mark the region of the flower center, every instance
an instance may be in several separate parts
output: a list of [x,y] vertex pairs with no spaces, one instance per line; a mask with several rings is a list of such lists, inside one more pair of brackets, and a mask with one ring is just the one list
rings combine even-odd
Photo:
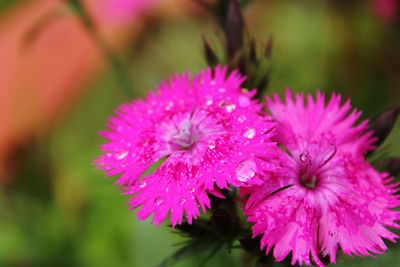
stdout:
[[181,125],[178,127],[176,134],[172,136],[169,142],[170,145],[173,150],[188,150],[192,148],[200,138],[201,136],[201,132],[199,129],[198,125],[192,123],[190,119],[183,121]]
[[161,125],[160,130],[162,133],[162,141],[166,143],[168,148],[167,153],[180,152],[190,152],[189,155],[203,150],[198,146],[201,144],[203,145],[207,143],[209,149],[215,148],[216,144],[212,136],[218,135],[223,133],[223,127],[212,118],[207,111],[195,109],[194,111],[177,114],[172,118]]
[[301,163],[300,170],[300,184],[305,187],[311,189],[315,188],[318,180],[316,175],[315,174],[315,170],[313,169],[311,156],[307,153],[305,152],[301,154],[299,158]]
[[305,187],[310,189],[314,189],[318,184],[320,174],[324,171],[324,167],[332,160],[336,153],[336,146],[331,143],[326,147],[322,146],[314,150],[313,157],[307,152],[301,153],[299,157],[300,165],[299,170],[300,184]]
[[314,175],[310,176],[302,175],[300,179],[300,184],[305,187],[311,189],[315,188],[317,184],[317,176]]

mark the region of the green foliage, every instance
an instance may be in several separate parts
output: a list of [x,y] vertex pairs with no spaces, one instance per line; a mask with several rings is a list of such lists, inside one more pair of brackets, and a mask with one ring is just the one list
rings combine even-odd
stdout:
[[400,157],[400,117],[398,117],[395,124],[392,129],[390,133],[385,140],[373,154],[370,160],[371,162],[376,163],[382,162],[382,161]]
[[26,0],[1,0],[0,3],[0,14],[8,10],[13,7],[13,6],[23,4],[21,3],[28,1]]

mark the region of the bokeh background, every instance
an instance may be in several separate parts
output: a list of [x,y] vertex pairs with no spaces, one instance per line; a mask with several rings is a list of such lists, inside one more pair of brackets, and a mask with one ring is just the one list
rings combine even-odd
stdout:
[[[65,7],[67,0],[0,0],[0,266],[23,267],[37,266],[140,267],[155,266],[174,251],[182,239],[172,233],[166,224],[158,228],[147,222],[138,222],[133,213],[124,204],[128,198],[119,194],[112,181],[94,168],[93,161],[100,153],[99,146],[103,141],[96,133],[105,127],[105,120],[121,102],[129,100],[120,84],[99,41],[121,58],[131,79],[133,97],[142,97],[159,82],[175,72],[195,72],[207,66],[203,57],[202,39],[204,35],[217,49],[223,36],[214,19],[191,0],[84,0],[84,5],[94,25],[92,31],[85,26],[75,13]],[[272,36],[274,41],[271,80],[268,93],[286,88],[311,92],[318,89],[329,92],[335,91],[351,98],[354,106],[363,110],[365,118],[372,118],[400,103],[400,3],[396,0],[255,0],[244,9],[247,30],[257,39],[260,46]],[[339,257],[339,266],[398,266],[400,259],[400,247],[390,244],[391,248],[385,255],[370,259]],[[225,250],[209,261],[207,266],[242,266],[243,254],[235,249],[230,256]],[[178,266],[199,266],[205,255],[182,261]]]

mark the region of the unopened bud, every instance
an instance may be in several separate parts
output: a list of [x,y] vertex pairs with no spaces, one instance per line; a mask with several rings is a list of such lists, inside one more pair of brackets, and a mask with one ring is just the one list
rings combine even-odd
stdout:
[[375,135],[378,139],[377,145],[381,144],[389,134],[391,131],[395,123],[400,112],[400,107],[398,106],[387,111],[378,116],[376,119],[371,122],[371,127],[373,131],[374,129]]

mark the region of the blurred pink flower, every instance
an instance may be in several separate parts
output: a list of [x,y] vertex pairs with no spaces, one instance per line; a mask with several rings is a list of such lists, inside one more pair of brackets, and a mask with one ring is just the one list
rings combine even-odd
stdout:
[[396,11],[398,7],[398,3],[397,0],[373,0],[373,8],[376,14],[380,20],[386,23],[392,23],[395,18],[396,14]]
[[[7,181],[12,177],[9,173],[15,159],[14,154],[20,146],[35,136],[39,136],[46,132],[69,109],[88,87],[89,82],[104,69],[104,59],[92,37],[82,25],[78,18],[72,14],[58,17],[44,23],[51,13],[62,8],[66,1],[43,0],[41,1],[24,1],[19,4],[9,8],[0,18],[0,152],[0,183]],[[133,40],[143,29],[140,22],[139,13],[146,7],[158,0],[150,1],[82,0],[83,4],[87,7],[104,39],[114,48],[119,49]],[[120,7],[125,2],[126,12],[135,12],[129,20],[108,21],[108,16],[116,16],[116,11],[106,5],[119,2]],[[175,1],[170,1],[169,5],[164,3],[163,12],[167,11],[169,6],[173,6]],[[127,2],[132,2],[129,7]]]
[[104,19],[115,23],[119,23],[123,22],[130,21],[137,16],[142,12],[155,4],[158,0],[104,0],[97,4],[101,7]]
[[170,211],[172,226],[181,223],[184,211],[189,223],[200,214],[198,203],[203,211],[211,205],[207,192],[221,197],[218,189],[228,188],[229,184],[237,186],[246,183],[257,181],[258,168],[262,162],[261,158],[269,153],[269,148],[276,145],[268,140],[273,132],[274,123],[267,117],[260,115],[262,105],[250,99],[254,96],[255,91],[247,91],[240,88],[244,78],[234,71],[228,77],[226,68],[217,68],[203,71],[191,78],[186,74],[173,76],[169,83],[162,83],[156,92],[151,92],[145,100],[135,100],[119,107],[115,116],[111,117],[108,124],[109,130],[100,134],[110,141],[101,147],[105,153],[96,160],[98,167],[106,171],[108,176],[121,175],[116,183],[129,195],[134,195],[128,203],[132,209],[139,207],[138,218],[142,220],[154,213],[153,222],[160,224]]
[[244,211],[249,221],[255,223],[252,229],[254,236],[262,235],[261,246],[268,254],[273,247],[273,255],[277,261],[281,261],[292,251],[292,264],[309,265],[314,262],[319,266],[324,266],[319,257],[329,256],[331,264],[336,262],[336,255],[339,245],[345,254],[368,256],[370,252],[381,253],[387,248],[382,239],[386,238],[394,243],[397,236],[384,227],[400,228],[396,221],[400,219],[400,213],[391,209],[399,206],[399,197],[395,194],[397,185],[387,185],[393,179],[384,173],[379,173],[364,159],[364,155],[372,146],[374,140],[365,120],[356,126],[355,124],[361,113],[352,109],[349,101],[341,105],[341,96],[333,94],[328,104],[325,106],[325,96],[318,91],[316,101],[309,94],[305,105],[303,94],[296,94],[294,101],[289,89],[286,93],[286,103],[282,102],[276,94],[273,98],[267,98],[267,105],[277,123],[277,131],[274,139],[286,150],[279,155],[269,159],[270,165],[277,166],[266,175],[263,184],[243,189],[243,193],[249,195]]

